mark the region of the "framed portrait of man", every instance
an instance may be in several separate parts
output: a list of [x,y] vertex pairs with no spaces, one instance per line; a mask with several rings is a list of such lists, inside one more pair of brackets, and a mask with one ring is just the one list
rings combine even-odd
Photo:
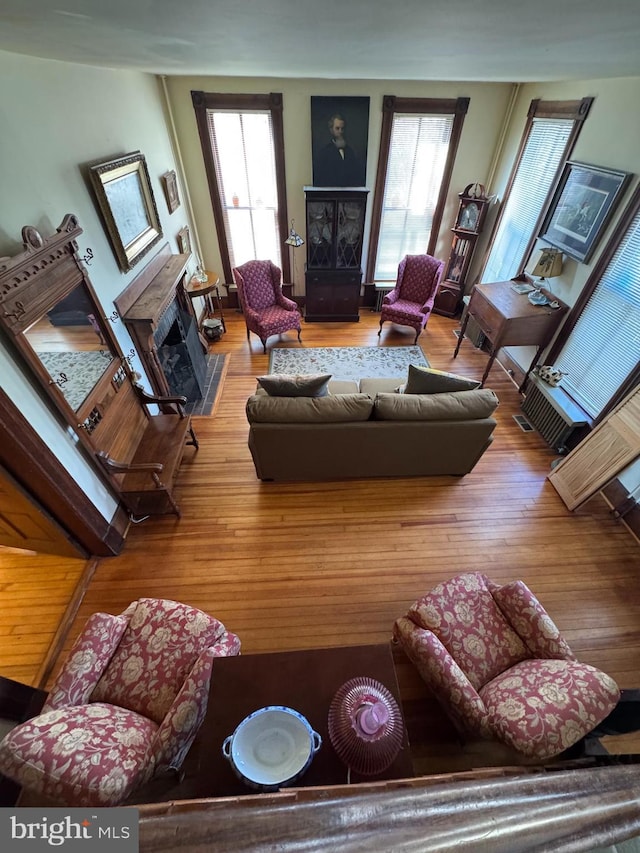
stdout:
[[312,96],[311,103],[313,185],[317,187],[364,187],[366,183],[366,172],[369,118],[369,97],[354,97]]

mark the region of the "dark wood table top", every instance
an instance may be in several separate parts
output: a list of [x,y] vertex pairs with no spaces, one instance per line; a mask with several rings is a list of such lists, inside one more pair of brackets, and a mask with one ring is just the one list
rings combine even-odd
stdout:
[[[128,800],[128,804],[183,799],[245,795],[255,792],[237,778],[230,764],[222,755],[222,743],[248,714],[266,705],[285,705],[293,708],[305,716],[311,726],[322,737],[323,743],[303,777],[296,782],[296,788],[347,783],[347,769],[334,751],[328,735],[328,710],[334,694],[350,678],[365,676],[375,679],[388,688],[400,706],[400,698],[390,643],[375,645],[327,648],[252,655],[217,659],[214,664],[207,715],[183,766],[184,780],[179,784],[166,778],[154,780],[140,789]],[[406,778],[414,776],[408,741],[405,731],[401,750],[392,765],[381,775],[366,777],[351,773],[351,782]]]

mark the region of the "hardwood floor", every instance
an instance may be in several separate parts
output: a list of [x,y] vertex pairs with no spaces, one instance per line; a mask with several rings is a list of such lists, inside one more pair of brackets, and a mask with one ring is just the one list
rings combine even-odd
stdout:
[[[215,418],[195,418],[200,452],[186,451],[177,494],[184,516],[150,519],[131,528],[123,554],[99,561],[64,644],[62,660],[89,615],[98,610],[118,613],[139,596],[175,598],[213,613],[241,637],[244,653],[380,642],[389,639],[393,622],[414,599],[440,581],[464,570],[482,570],[501,583],[520,577],[534,590],[561,628],[579,658],[607,670],[622,687],[640,687],[640,564],[638,543],[623,525],[615,521],[599,495],[575,513],[568,512],[546,477],[555,454],[537,433],[524,433],[511,416],[519,413],[520,395],[496,362],[487,383],[500,398],[494,442],[473,471],[463,478],[425,478],[263,485],[256,477],[248,448],[244,405],[255,386],[255,377],[268,371],[268,359],[255,335],[248,345],[242,317],[231,309],[225,315],[228,331],[210,350],[230,353],[230,364]],[[43,660],[84,566],[80,561],[0,553],[0,598],[2,606],[0,673],[34,684],[43,670]],[[464,340],[458,358],[453,360],[455,321],[433,315],[419,342],[433,366],[480,379],[487,355]],[[429,700],[419,679],[399,652],[398,673],[409,722],[418,738],[432,739],[437,729],[449,743],[454,737]],[[379,315],[364,307],[358,324],[302,324],[302,346],[376,346]],[[410,345],[413,331],[385,324],[381,345]],[[609,750],[640,752],[640,737],[617,738]],[[299,347],[294,333],[269,341],[271,346]],[[443,748],[443,741],[421,755],[427,763]],[[460,766],[484,760],[477,755],[460,759]]]

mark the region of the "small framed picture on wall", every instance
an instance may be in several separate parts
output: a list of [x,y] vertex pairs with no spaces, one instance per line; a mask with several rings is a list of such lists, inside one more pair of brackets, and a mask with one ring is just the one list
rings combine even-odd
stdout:
[[177,241],[180,254],[186,254],[190,255],[192,251],[191,246],[190,231],[188,226],[184,226],[177,234]]
[[161,176],[161,179],[166,200],[169,212],[172,213],[180,206],[180,201],[178,191],[176,174],[175,171],[169,171]]

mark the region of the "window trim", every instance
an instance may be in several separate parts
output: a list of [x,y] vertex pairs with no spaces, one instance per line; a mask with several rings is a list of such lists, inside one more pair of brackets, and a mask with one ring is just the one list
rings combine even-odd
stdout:
[[[207,117],[207,110],[270,111],[273,133],[276,173],[276,187],[278,203],[278,229],[280,242],[283,246],[289,232],[286,187],[283,120],[283,98],[281,93],[257,94],[233,94],[211,93],[192,90],[191,94],[201,145],[222,263],[225,281],[232,283],[233,279],[229,255],[229,248],[224,223],[224,217],[209,135]],[[291,281],[290,254],[283,249],[281,253],[283,282]]]
[[[548,363],[553,364],[563,348],[578,322],[587,303],[600,283],[605,272],[637,214],[640,209],[640,183],[635,189],[608,242],[601,253],[578,298],[564,321],[560,332],[549,351],[547,359]],[[592,425],[595,426],[605,418],[622,400],[628,393],[640,383],[640,362],[629,375],[597,417],[593,419]]]
[[515,276],[524,275],[524,268],[537,242],[539,232],[551,199],[558,185],[565,162],[571,155],[584,121],[587,117],[594,99],[593,97],[586,97],[580,100],[554,101],[543,101],[539,99],[533,99],[530,104],[525,125],[511,171],[508,178],[499,212],[495,219],[487,245],[479,278],[482,279],[499,230],[532,128],[534,118],[559,119],[573,120],[574,124],[567,141],[558,169],[524,252]]
[[375,184],[369,247],[366,270],[366,281],[373,281],[378,250],[382,217],[382,212],[394,113],[406,113],[440,115],[453,115],[454,119],[441,186],[433,218],[429,243],[426,249],[427,254],[433,255],[439,234],[452,174],[465,116],[468,110],[470,98],[462,97],[455,99],[402,98],[391,95],[383,96],[381,138]]

